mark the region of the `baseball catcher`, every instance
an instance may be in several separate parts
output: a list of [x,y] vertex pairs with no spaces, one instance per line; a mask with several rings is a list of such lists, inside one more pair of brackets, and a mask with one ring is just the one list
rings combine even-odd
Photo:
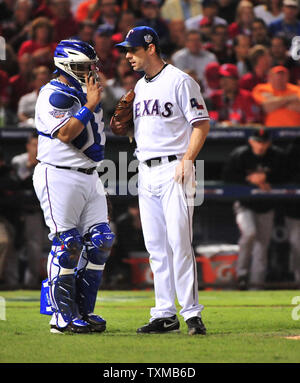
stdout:
[[133,111],[133,103],[135,96],[135,92],[131,89],[119,100],[114,113],[111,119],[110,124],[111,129],[114,134],[120,136],[128,136],[131,140],[134,134]]

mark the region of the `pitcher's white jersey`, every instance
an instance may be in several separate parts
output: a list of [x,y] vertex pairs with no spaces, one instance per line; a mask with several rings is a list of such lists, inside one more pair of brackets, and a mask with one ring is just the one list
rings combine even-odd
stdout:
[[135,138],[137,145],[136,153],[138,160],[142,162],[152,158],[163,156],[184,154],[188,147],[192,130],[192,124],[197,121],[204,120],[209,120],[208,112],[201,93],[199,85],[187,74],[172,65],[168,64],[160,73],[149,81],[144,77],[137,82],[135,89],[136,94],[133,108],[135,131]]
[[102,120],[103,112],[99,106],[93,114],[93,118],[89,121],[86,127],[71,143],[65,143],[54,137],[56,131],[69,121],[69,120],[86,102],[85,95],[66,85],[58,81],[54,80],[41,88],[36,105],[35,122],[39,134],[38,151],[37,159],[41,162],[53,165],[84,168],[94,167],[104,157],[101,153],[101,148],[105,144],[104,123]]

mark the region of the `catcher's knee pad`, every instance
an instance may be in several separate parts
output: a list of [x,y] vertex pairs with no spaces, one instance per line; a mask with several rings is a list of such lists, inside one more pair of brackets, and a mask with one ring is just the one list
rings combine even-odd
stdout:
[[[77,301],[79,312],[83,317],[93,312],[95,305],[97,294],[102,278],[105,263],[110,253],[111,247],[112,247],[115,235],[111,231],[110,227],[106,222],[92,226],[84,237],[85,247],[85,254],[82,253],[81,260],[85,258],[85,265],[77,270],[76,276],[77,288]],[[80,261],[80,265],[84,264]]]
[[83,247],[83,241],[77,229],[73,229],[59,233],[57,235],[53,240],[52,244],[56,249],[56,255],[59,261],[60,266],[64,268],[75,268],[77,264],[79,257]]
[[108,258],[114,241],[115,235],[111,230],[108,223],[101,223],[91,227],[85,237],[85,242],[87,246],[87,255],[88,261],[92,263],[97,265],[101,265],[105,263]]

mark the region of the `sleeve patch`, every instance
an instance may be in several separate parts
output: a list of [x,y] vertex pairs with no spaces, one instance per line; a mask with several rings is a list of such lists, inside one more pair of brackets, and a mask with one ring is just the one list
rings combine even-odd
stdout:
[[48,113],[53,116],[55,118],[60,119],[66,116],[68,113],[67,111],[57,110],[53,110]]
[[204,110],[204,106],[201,104],[199,104],[196,98],[191,98],[190,101],[191,107],[194,108],[194,107],[198,110]]

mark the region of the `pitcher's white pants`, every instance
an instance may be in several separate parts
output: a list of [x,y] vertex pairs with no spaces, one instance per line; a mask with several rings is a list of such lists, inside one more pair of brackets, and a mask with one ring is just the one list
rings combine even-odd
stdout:
[[155,305],[150,312],[152,321],[157,318],[174,316],[177,312],[175,304],[176,294],[179,303],[182,308],[180,312],[185,321],[193,316],[201,316],[203,306],[198,303],[198,288],[196,263],[192,245],[192,228],[193,206],[188,206],[186,188],[174,181],[175,168],[180,161],[166,162],[158,166],[150,167],[143,163],[139,163],[139,202],[142,226],[146,248],[150,255],[150,264],[154,277]]

